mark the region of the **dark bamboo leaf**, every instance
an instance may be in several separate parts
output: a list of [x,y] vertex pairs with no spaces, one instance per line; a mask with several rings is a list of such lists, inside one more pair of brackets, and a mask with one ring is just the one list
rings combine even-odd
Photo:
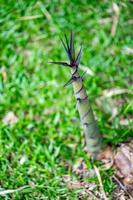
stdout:
[[68,51],[70,52],[70,49],[68,39],[66,34],[65,33],[65,38]]
[[70,59],[69,51],[65,43],[61,37],[60,39],[65,50],[67,54],[69,59]]
[[70,67],[71,67],[68,63],[64,62],[49,62],[49,64],[56,64],[65,66]]
[[70,43],[69,41],[66,34],[63,36],[65,36],[65,40],[64,40],[60,38],[61,42],[62,42],[63,46],[64,47],[69,59],[70,64],[69,64],[65,62],[52,62],[50,63],[57,64],[70,67],[75,68],[73,67],[78,67],[80,61],[82,50],[82,45],[79,51],[77,57],[75,54],[74,38],[74,35],[72,31],[71,30],[70,39]]
[[67,36],[65,33],[65,37],[67,48],[69,60],[71,63],[72,58],[71,51],[70,52],[70,47]]
[[72,77],[71,77],[64,86],[65,87],[71,84],[73,81]]
[[81,46],[78,54],[75,62],[78,67],[80,60],[82,52],[82,46]]
[[70,47],[71,57],[74,62],[75,58],[75,54],[74,43],[74,36],[72,30],[71,32],[70,39],[71,37],[70,42]]

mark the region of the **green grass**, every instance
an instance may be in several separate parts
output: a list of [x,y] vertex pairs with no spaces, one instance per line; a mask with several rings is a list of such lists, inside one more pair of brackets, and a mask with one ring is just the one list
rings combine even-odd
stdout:
[[[55,0],[37,1],[12,1],[8,0],[6,1],[0,1],[0,25],[1,29],[0,38],[0,49],[1,53],[0,64],[0,187],[6,189],[15,189],[24,185],[30,185],[30,188],[19,192],[0,197],[0,199],[30,200],[37,199],[35,200],[48,199],[52,200],[59,199],[78,199],[78,191],[68,189],[67,185],[62,181],[64,175],[70,175],[73,179],[78,178],[73,171],[73,166],[79,159],[83,158],[89,169],[93,167],[93,163],[84,150],[84,137],[80,129],[79,117],[75,107],[75,102],[71,85],[70,87],[62,88],[70,77],[69,69],[49,65],[47,61],[55,61],[66,60],[66,56],[60,41],[59,36],[65,33],[69,34],[70,30],[75,31],[77,48],[83,42],[83,55],[80,63],[87,66],[93,71],[95,76],[85,76],[85,84],[98,120],[100,129],[104,136],[105,142],[109,142],[116,145],[131,136],[131,124],[127,126],[119,124],[121,118],[130,118],[132,112],[131,105],[131,94],[116,95],[112,98],[116,101],[124,99],[124,103],[119,107],[119,113],[113,120],[109,121],[110,115],[107,114],[95,103],[105,89],[118,88],[124,88],[131,91],[131,74],[133,70],[131,66],[132,62],[132,55],[125,54],[122,48],[133,46],[132,33],[132,25],[129,21],[133,12],[132,3],[125,1],[82,1],[74,0],[71,2],[66,0],[62,1]],[[112,17],[110,10],[113,2],[117,2],[120,8],[120,14],[118,27],[115,37],[111,37],[110,32],[112,23],[100,24],[98,20]],[[114,188],[114,184],[108,175],[113,173],[110,171],[101,172],[105,191],[109,194],[110,200]],[[2,120],[9,111],[13,111],[18,118],[18,122],[12,126],[4,125]],[[24,16],[39,16],[35,19],[23,19]],[[20,160],[25,155],[27,160],[21,165]],[[98,183],[97,177],[94,177],[93,182]],[[87,182],[93,181],[87,178]],[[49,16],[45,10],[48,10]]]

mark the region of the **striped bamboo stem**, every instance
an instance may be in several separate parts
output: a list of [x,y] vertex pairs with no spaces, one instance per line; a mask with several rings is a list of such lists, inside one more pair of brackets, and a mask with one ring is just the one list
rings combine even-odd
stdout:
[[74,90],[74,94],[77,102],[77,106],[79,113],[82,125],[85,135],[87,148],[89,153],[95,158],[100,152],[102,148],[102,136],[99,131],[98,127],[97,122],[95,119],[93,111],[91,107],[90,102],[88,98],[86,90],[84,86],[82,77],[79,75],[78,68],[81,56],[82,50],[82,45],[81,47],[77,55],[78,56],[75,56],[74,39],[73,33],[71,32],[70,38],[70,42],[69,44],[68,39],[66,35],[65,34],[65,38],[66,42],[65,42],[62,40],[61,40],[69,59],[70,63],[62,62],[51,62],[49,63],[55,64],[62,65],[66,67],[70,67],[71,69],[71,73],[72,75],[70,79],[65,85],[65,86],[71,83],[72,83]]
[[89,153],[95,157],[99,154],[102,147],[102,135],[100,134],[98,126],[94,116],[93,111],[90,104],[86,90],[84,86],[82,77],[81,77],[76,69],[72,69],[71,72],[72,74],[75,78],[73,82],[74,93],[77,103],[77,108],[80,116],[81,122],[86,139],[86,143],[87,147]]

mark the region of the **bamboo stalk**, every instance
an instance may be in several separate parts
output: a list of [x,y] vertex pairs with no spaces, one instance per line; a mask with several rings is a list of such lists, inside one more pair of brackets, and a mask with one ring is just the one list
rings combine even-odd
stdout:
[[83,84],[83,80],[81,76],[80,76],[78,72],[78,68],[81,56],[82,50],[82,45],[76,57],[75,53],[74,40],[74,36],[72,32],[71,31],[70,38],[70,44],[66,35],[65,36],[65,43],[61,38],[61,41],[67,54],[69,61],[69,63],[65,62],[51,62],[49,63],[55,64],[62,65],[62,66],[71,68],[71,73],[72,75],[70,79],[65,85],[65,86],[72,83],[73,84],[74,92],[75,97],[77,102],[77,106],[82,124],[83,129],[85,134],[87,148],[89,153],[95,158],[99,154],[101,149],[102,149],[102,137],[100,133],[98,128],[97,121],[96,121],[87,95],[86,90]]
[[96,121],[87,95],[83,82],[83,80],[76,69],[72,68],[71,70],[72,76],[74,76],[75,77],[72,84],[73,84],[74,93],[77,103],[77,107],[80,117],[83,129],[85,134],[86,140],[87,150],[88,148],[89,153],[93,155],[95,158],[100,151],[102,146],[102,137],[100,133],[98,128],[97,121]]

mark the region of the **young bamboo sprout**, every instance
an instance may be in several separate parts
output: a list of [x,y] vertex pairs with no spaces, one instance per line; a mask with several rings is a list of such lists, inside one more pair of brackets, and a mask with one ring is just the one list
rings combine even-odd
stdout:
[[86,139],[86,143],[88,151],[93,157],[96,157],[100,152],[102,145],[102,137],[100,133],[98,128],[97,121],[96,121],[87,95],[86,90],[83,84],[83,79],[80,75],[78,71],[78,68],[81,56],[82,50],[82,45],[81,47],[76,57],[76,54],[75,56],[74,37],[72,31],[70,37],[70,42],[69,42],[67,37],[65,34],[65,42],[61,39],[63,45],[67,54],[69,59],[69,63],[63,62],[51,62],[49,63],[56,64],[65,66],[71,68],[71,73],[72,75],[70,79],[65,85],[65,86],[72,83],[73,84],[74,92],[75,97],[77,102],[77,106],[79,113],[81,121],[85,135]]

